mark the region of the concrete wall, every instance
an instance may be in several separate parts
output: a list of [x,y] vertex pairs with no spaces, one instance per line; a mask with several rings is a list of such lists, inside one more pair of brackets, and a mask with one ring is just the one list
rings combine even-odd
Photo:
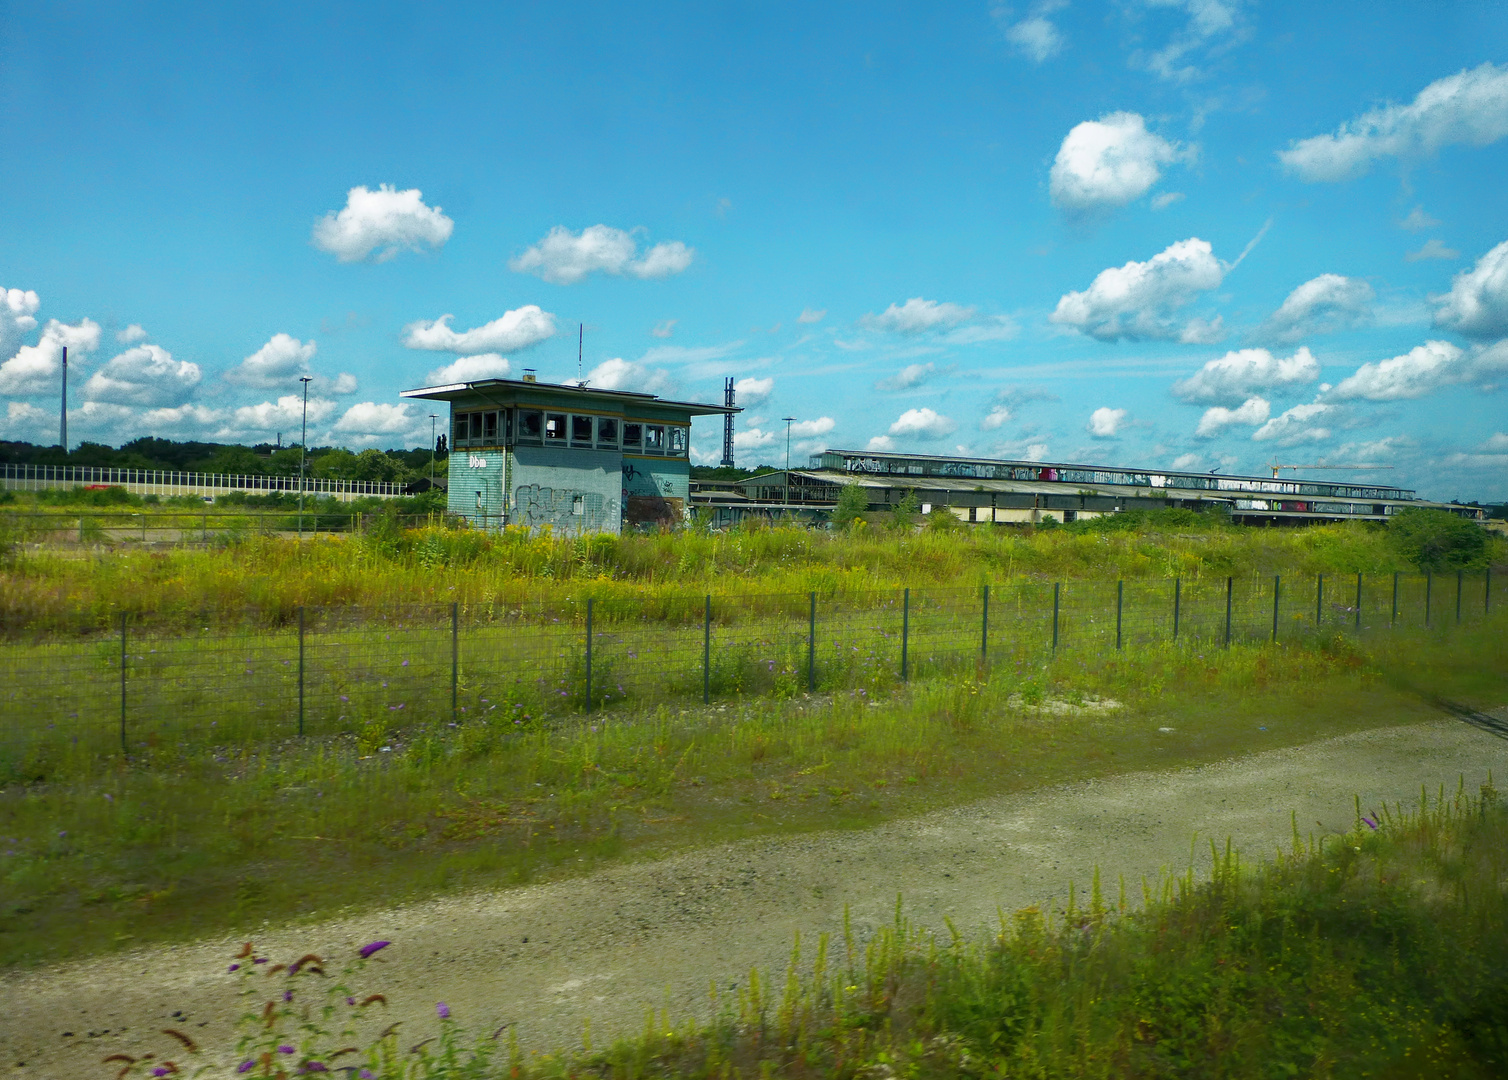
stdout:
[[683,459],[665,459],[624,455],[622,462],[621,496],[623,503],[623,526],[630,528],[681,524],[689,518],[689,462]]
[[509,480],[511,490],[509,523],[538,528],[547,526],[557,533],[621,532],[622,520],[621,454],[610,451],[518,446],[514,448]]
[[505,506],[504,478],[506,454],[502,449],[487,448],[456,451],[449,456],[447,510],[466,517],[479,527],[495,529],[500,527]]

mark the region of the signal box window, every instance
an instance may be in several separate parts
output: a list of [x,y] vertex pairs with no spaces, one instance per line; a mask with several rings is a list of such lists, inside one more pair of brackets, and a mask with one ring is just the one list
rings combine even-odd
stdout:
[[543,428],[543,415],[540,411],[521,410],[518,415],[518,437],[520,441],[537,443],[541,440]]
[[592,446],[593,424],[593,416],[572,415],[570,420],[571,428],[571,441],[573,445],[588,447]]
[[644,425],[637,423],[624,423],[623,428],[623,444],[625,449],[631,448],[636,450],[642,448]]
[[545,419],[544,432],[546,441],[560,442],[566,440],[566,414],[547,414]]
[[615,448],[618,443],[618,433],[619,423],[616,418],[601,417],[597,419],[597,446],[607,448]]

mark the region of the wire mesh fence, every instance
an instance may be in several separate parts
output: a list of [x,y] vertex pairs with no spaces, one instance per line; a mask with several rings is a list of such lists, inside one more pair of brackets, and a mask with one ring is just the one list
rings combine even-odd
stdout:
[[[103,510],[90,508],[48,512],[26,512],[10,511],[0,514],[0,537],[26,543],[59,546],[117,545],[135,543],[159,545],[193,545],[242,539],[249,535],[337,533],[359,533],[369,525],[372,514],[318,506],[312,501],[302,513],[297,507],[218,509],[199,512],[170,509]],[[390,515],[390,520],[398,529],[457,524],[456,520],[444,513]]]
[[1268,642],[1301,643],[1320,634],[1360,635],[1449,630],[1493,615],[1493,578],[1490,573],[1059,582],[1020,580],[974,588],[930,588],[834,595],[799,593],[600,600],[554,597],[518,604],[306,608],[206,616],[190,625],[138,623],[124,614],[107,623],[84,613],[64,629],[0,625],[0,767],[11,776],[42,756],[73,750],[99,755],[193,746],[236,747],[304,736],[350,735],[365,753],[382,753],[396,731],[478,722],[524,729],[547,717],[633,705],[836,691],[872,693],[902,681],[1042,663],[1062,651],[1099,655],[1156,644],[1179,643],[1202,649]]

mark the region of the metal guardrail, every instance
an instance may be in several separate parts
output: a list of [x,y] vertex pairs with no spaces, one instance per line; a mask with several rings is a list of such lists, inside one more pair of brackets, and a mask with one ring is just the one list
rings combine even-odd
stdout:
[[[250,492],[299,492],[300,485],[298,476],[249,475],[65,465],[0,464],[0,489],[30,491],[92,486],[121,487],[133,494],[185,494],[239,491]],[[404,495],[404,484],[384,481],[356,481],[306,477],[302,489],[306,494],[344,497],[371,496],[389,498]]]

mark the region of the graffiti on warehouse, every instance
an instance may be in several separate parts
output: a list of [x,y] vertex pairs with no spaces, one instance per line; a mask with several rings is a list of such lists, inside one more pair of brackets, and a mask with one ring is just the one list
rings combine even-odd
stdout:
[[567,532],[617,530],[617,504],[599,493],[534,485],[520,485],[515,492],[515,520],[520,524],[532,527],[550,526],[557,530]]

